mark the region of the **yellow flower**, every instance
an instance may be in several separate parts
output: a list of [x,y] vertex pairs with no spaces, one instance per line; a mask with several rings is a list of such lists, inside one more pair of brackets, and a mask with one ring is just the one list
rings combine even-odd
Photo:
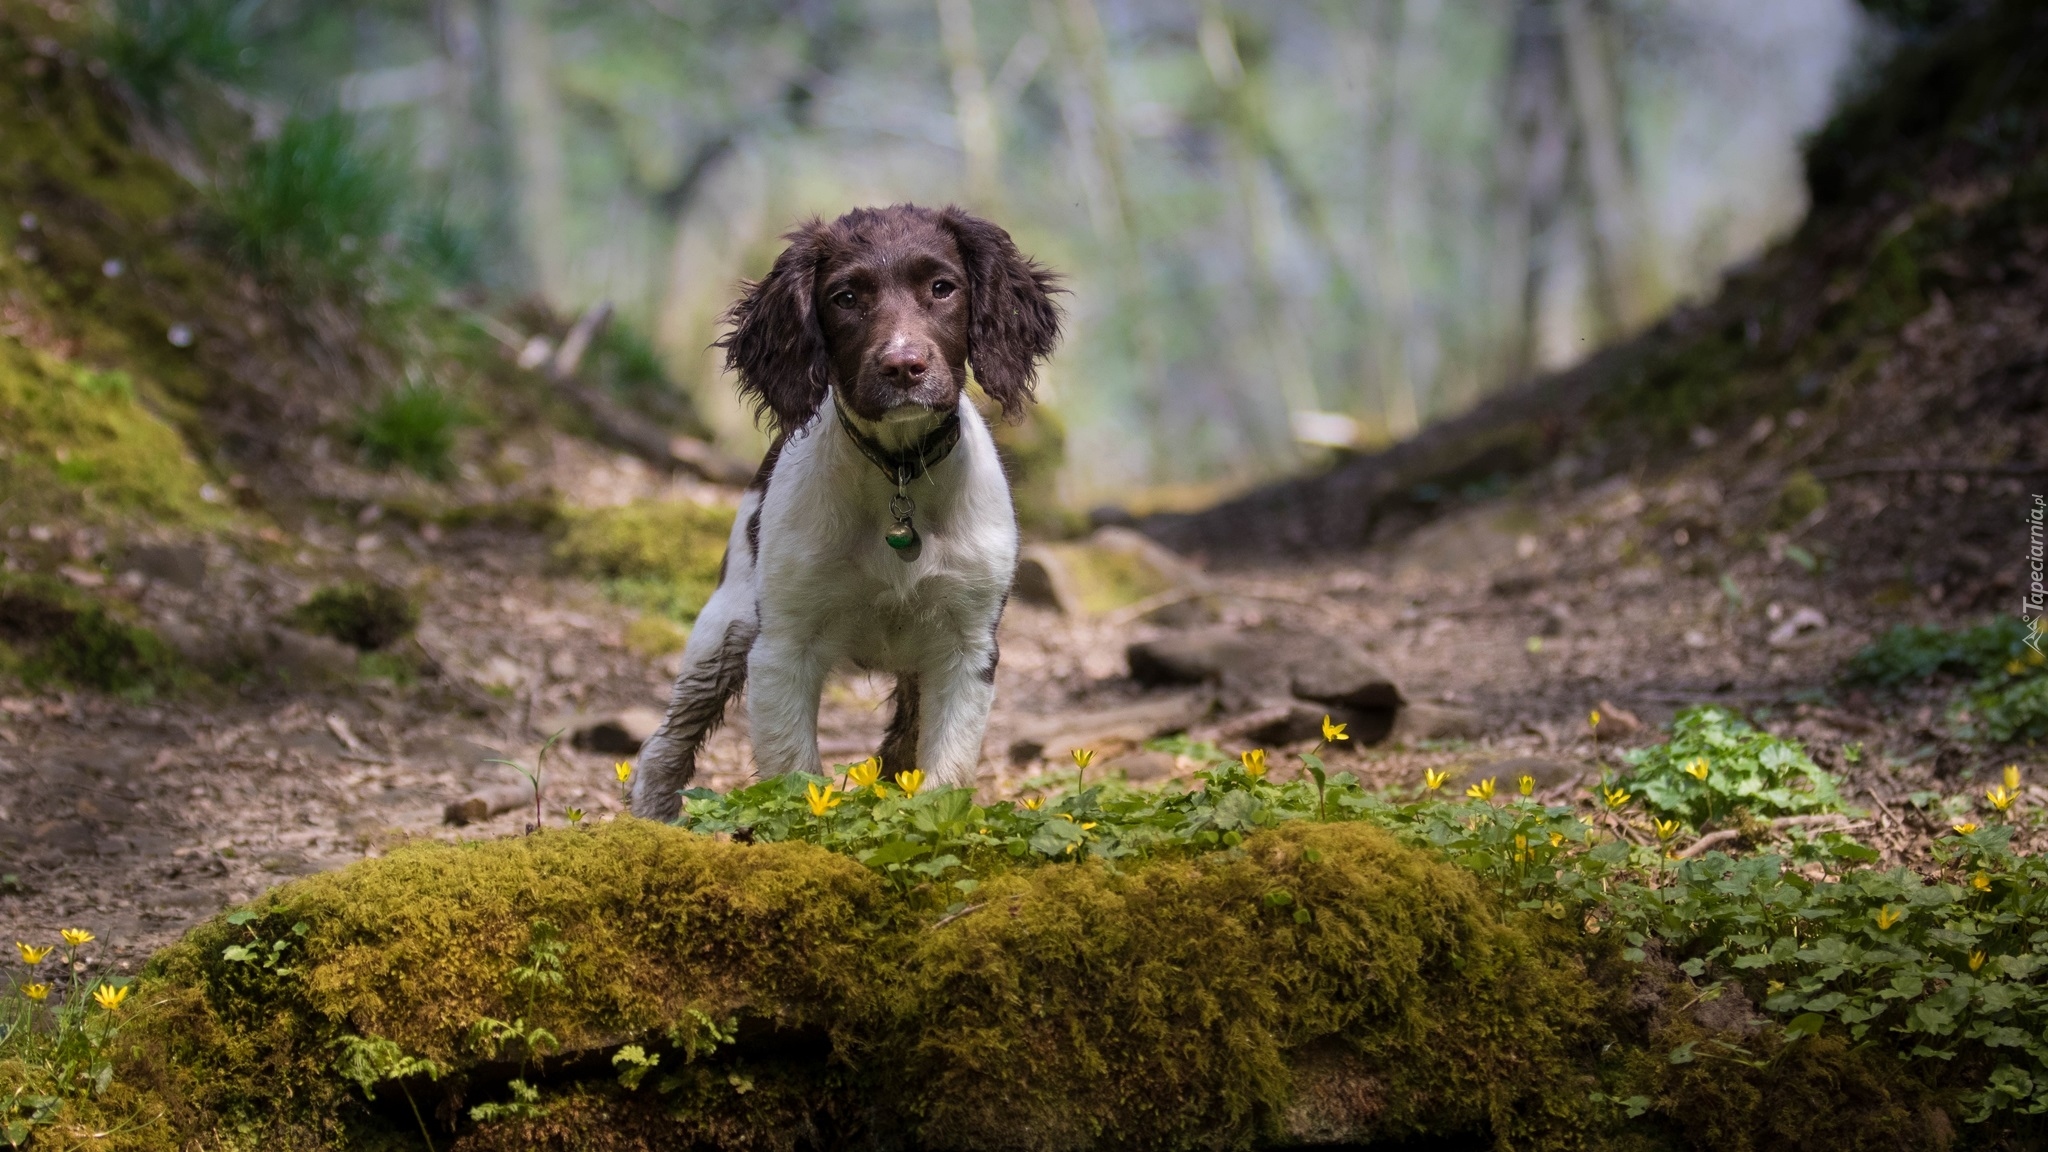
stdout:
[[53,950],[53,946],[45,946],[40,949],[17,940],[17,947],[24,962],[31,966],[37,965]]
[[1873,914],[1875,922],[1881,931],[1887,931],[1901,921],[1905,914],[1901,911],[1896,911],[1888,905]]
[[1440,789],[1448,778],[1448,770],[1441,771],[1425,769],[1424,782],[1427,789],[1433,791]]
[[1980,870],[1972,877],[1971,886],[1976,890],[1981,892],[1991,890],[1991,880],[1987,873]]
[[1603,798],[1608,807],[1612,809],[1619,809],[1627,805],[1632,797],[1630,793],[1618,786],[1604,791]]
[[1525,797],[1532,796],[1535,784],[1533,776],[1525,773],[1519,777],[1517,783],[1519,794]]
[[1675,820],[1659,820],[1655,822],[1656,832],[1660,840],[1669,840],[1676,836],[1682,826]]
[[108,1011],[118,1010],[127,997],[130,990],[128,986],[117,988],[103,984],[95,989],[93,999],[100,1007]]
[[1466,793],[1468,797],[1483,800],[1490,800],[1495,793],[1496,778],[1490,777],[1467,788]]
[[66,944],[73,948],[77,948],[93,941],[96,937],[90,931],[82,929],[64,929],[60,931],[60,935]]
[[882,794],[879,785],[881,766],[879,759],[871,756],[848,770],[848,781],[855,787],[874,787],[877,795]]
[[1097,826],[1097,822],[1083,822],[1079,825],[1083,831],[1091,830]]
[[1263,777],[1267,770],[1266,761],[1266,752],[1262,749],[1254,749],[1241,753],[1241,762],[1246,773],[1254,777]]
[[2002,812],[2009,810],[2019,797],[2017,792],[2001,786],[1987,790],[1985,797],[1995,810]]
[[1549,836],[1549,842],[1552,848],[1559,848],[1565,840],[1564,834],[1557,832],[1552,832]]
[[1044,801],[1044,797],[1032,797],[1024,800],[1024,806],[1027,810],[1036,811],[1042,808]]
[[1772,980],[1767,982],[1766,988],[1767,994],[1774,995],[1784,990],[1785,985],[1782,981]]
[[1601,718],[1599,712],[1596,708],[1589,713],[1589,726],[1597,730]]
[[1684,770],[1686,774],[1703,783],[1707,780],[1710,773],[1710,766],[1708,761],[1703,757],[1694,760],[1687,765]]
[[1085,770],[1092,761],[1095,752],[1091,749],[1073,749],[1070,754],[1078,769]]
[[22,986],[23,993],[32,1001],[40,1002],[47,998],[51,990],[51,985],[39,983],[30,983]]
[[2004,669],[2008,676],[2019,676],[2024,670],[2024,666],[2019,660],[2015,659],[2007,662]]
[[1957,834],[1966,836],[1971,834],[1978,830],[1979,825],[1974,822],[1966,822],[1953,823],[1952,828]]
[[2021,777],[2017,764],[2007,764],[2003,770],[2003,784],[2007,791],[2016,793],[2020,790]]
[[1973,972],[1980,971],[1987,958],[1986,953],[1980,949],[1971,953],[1968,959],[1969,969]]
[[808,806],[815,817],[823,817],[832,809],[843,801],[843,797],[828,786],[812,783],[806,785]]
[[913,769],[906,772],[898,773],[894,778],[898,786],[902,788],[907,796],[914,796],[923,785],[925,777],[921,770]]
[[627,784],[633,773],[633,765],[628,761],[622,760],[614,764],[614,772],[618,783],[622,785]]
[[1333,723],[1330,716],[1326,715],[1322,721],[1322,731],[1324,742],[1331,742],[1348,740],[1349,738],[1346,732],[1347,724]]

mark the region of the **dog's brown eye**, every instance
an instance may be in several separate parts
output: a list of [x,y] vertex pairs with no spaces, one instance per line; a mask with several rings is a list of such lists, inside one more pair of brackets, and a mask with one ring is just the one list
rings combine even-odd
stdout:
[[831,297],[832,303],[843,309],[854,309],[857,304],[857,299],[854,293],[846,290],[842,290]]
[[931,293],[934,299],[945,299],[955,292],[955,285],[949,280],[940,279],[935,281],[931,288]]

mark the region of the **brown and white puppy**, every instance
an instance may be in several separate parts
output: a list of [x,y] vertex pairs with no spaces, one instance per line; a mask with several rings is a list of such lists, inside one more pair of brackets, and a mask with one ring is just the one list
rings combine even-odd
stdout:
[[1005,230],[960,210],[900,206],[852,211],[829,224],[814,220],[786,236],[790,246],[727,314],[726,364],[778,433],[740,507],[717,589],[695,623],[665,722],[642,749],[632,797],[636,814],[668,820],[677,814],[703,741],[722,719],[729,698],[747,684],[754,760],[760,773],[819,772],[816,723],[826,675],[843,664],[895,674],[894,712],[881,753],[888,774],[920,768],[935,785],[972,784],[994,691],[997,628],[1014,572],[1019,539],[1009,492],[989,431],[965,395],[970,365],[983,391],[1013,417],[1032,399],[1036,368],[1059,339],[1055,276],[1020,253]]

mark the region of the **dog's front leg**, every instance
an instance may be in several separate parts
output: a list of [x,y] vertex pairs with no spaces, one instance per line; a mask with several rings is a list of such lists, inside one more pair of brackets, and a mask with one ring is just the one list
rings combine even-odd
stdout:
[[920,674],[919,764],[936,785],[973,787],[977,779],[983,740],[994,697],[995,650],[993,641],[947,657]]
[[755,644],[749,659],[749,712],[752,743],[757,772],[762,775],[820,771],[817,726],[820,697],[831,663],[811,645],[790,636],[772,636],[764,632]]

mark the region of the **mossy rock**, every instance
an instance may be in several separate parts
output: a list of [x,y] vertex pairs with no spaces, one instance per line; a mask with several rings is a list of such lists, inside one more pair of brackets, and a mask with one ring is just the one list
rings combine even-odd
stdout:
[[[463,1149],[934,1148],[1047,1152],[1099,1148],[1205,1149],[1430,1141],[1514,1149],[1886,1148],[1945,1131],[1944,1097],[1886,1053],[1798,1041],[1738,1019],[1716,1032],[1686,1013],[1701,997],[1675,969],[1621,963],[1618,942],[1567,919],[1509,914],[1471,873],[1366,825],[1294,823],[1250,837],[1237,849],[1140,861],[1045,864],[998,872],[949,914],[937,892],[901,889],[847,856],[805,843],[739,844],[623,817],[607,825],[484,842],[424,844],[276,889],[243,912],[207,923],[150,962],[122,1025],[112,1088],[66,1105],[63,1123],[106,1133],[103,1149],[417,1147],[411,1097],[440,1145]],[[440,1075],[376,1084],[374,1102],[339,1073],[336,1052],[346,1037],[378,1038],[438,1065]],[[485,1019],[546,1029],[560,1043],[533,1060],[477,1043]],[[538,1091],[529,1114],[478,1122],[470,1109],[507,1100],[514,1076]],[[656,1061],[635,1087],[622,1083],[613,1057],[631,1043]],[[1740,1048],[1750,1058],[1686,1063],[1669,1054],[1683,1044]],[[1837,1088],[1854,1111],[1815,1118],[1820,1099]],[[1640,1103],[1637,1119],[1597,1094]],[[537,940],[561,945],[543,964]]]
[[294,625],[306,631],[330,637],[367,652],[382,649],[410,634],[419,622],[419,611],[402,591],[377,582],[349,582],[320,589],[308,601],[294,609],[290,618]]
[[570,572],[601,580],[613,597],[631,606],[660,613],[685,624],[691,623],[722,577],[725,546],[735,517],[731,508],[669,500],[645,500],[618,507],[565,511],[562,533],[554,549],[555,561]]
[[179,660],[170,648],[151,631],[120,619],[103,606],[46,579],[11,578],[0,583],[0,671],[15,673],[31,685],[55,682],[115,692],[148,693],[174,687],[180,678]]
[[207,476],[176,431],[137,401],[135,381],[124,372],[98,372],[7,340],[0,343],[0,469],[0,487],[10,494],[10,520],[62,514],[106,523],[140,516],[164,524],[215,525],[226,522],[229,514],[201,499]]

